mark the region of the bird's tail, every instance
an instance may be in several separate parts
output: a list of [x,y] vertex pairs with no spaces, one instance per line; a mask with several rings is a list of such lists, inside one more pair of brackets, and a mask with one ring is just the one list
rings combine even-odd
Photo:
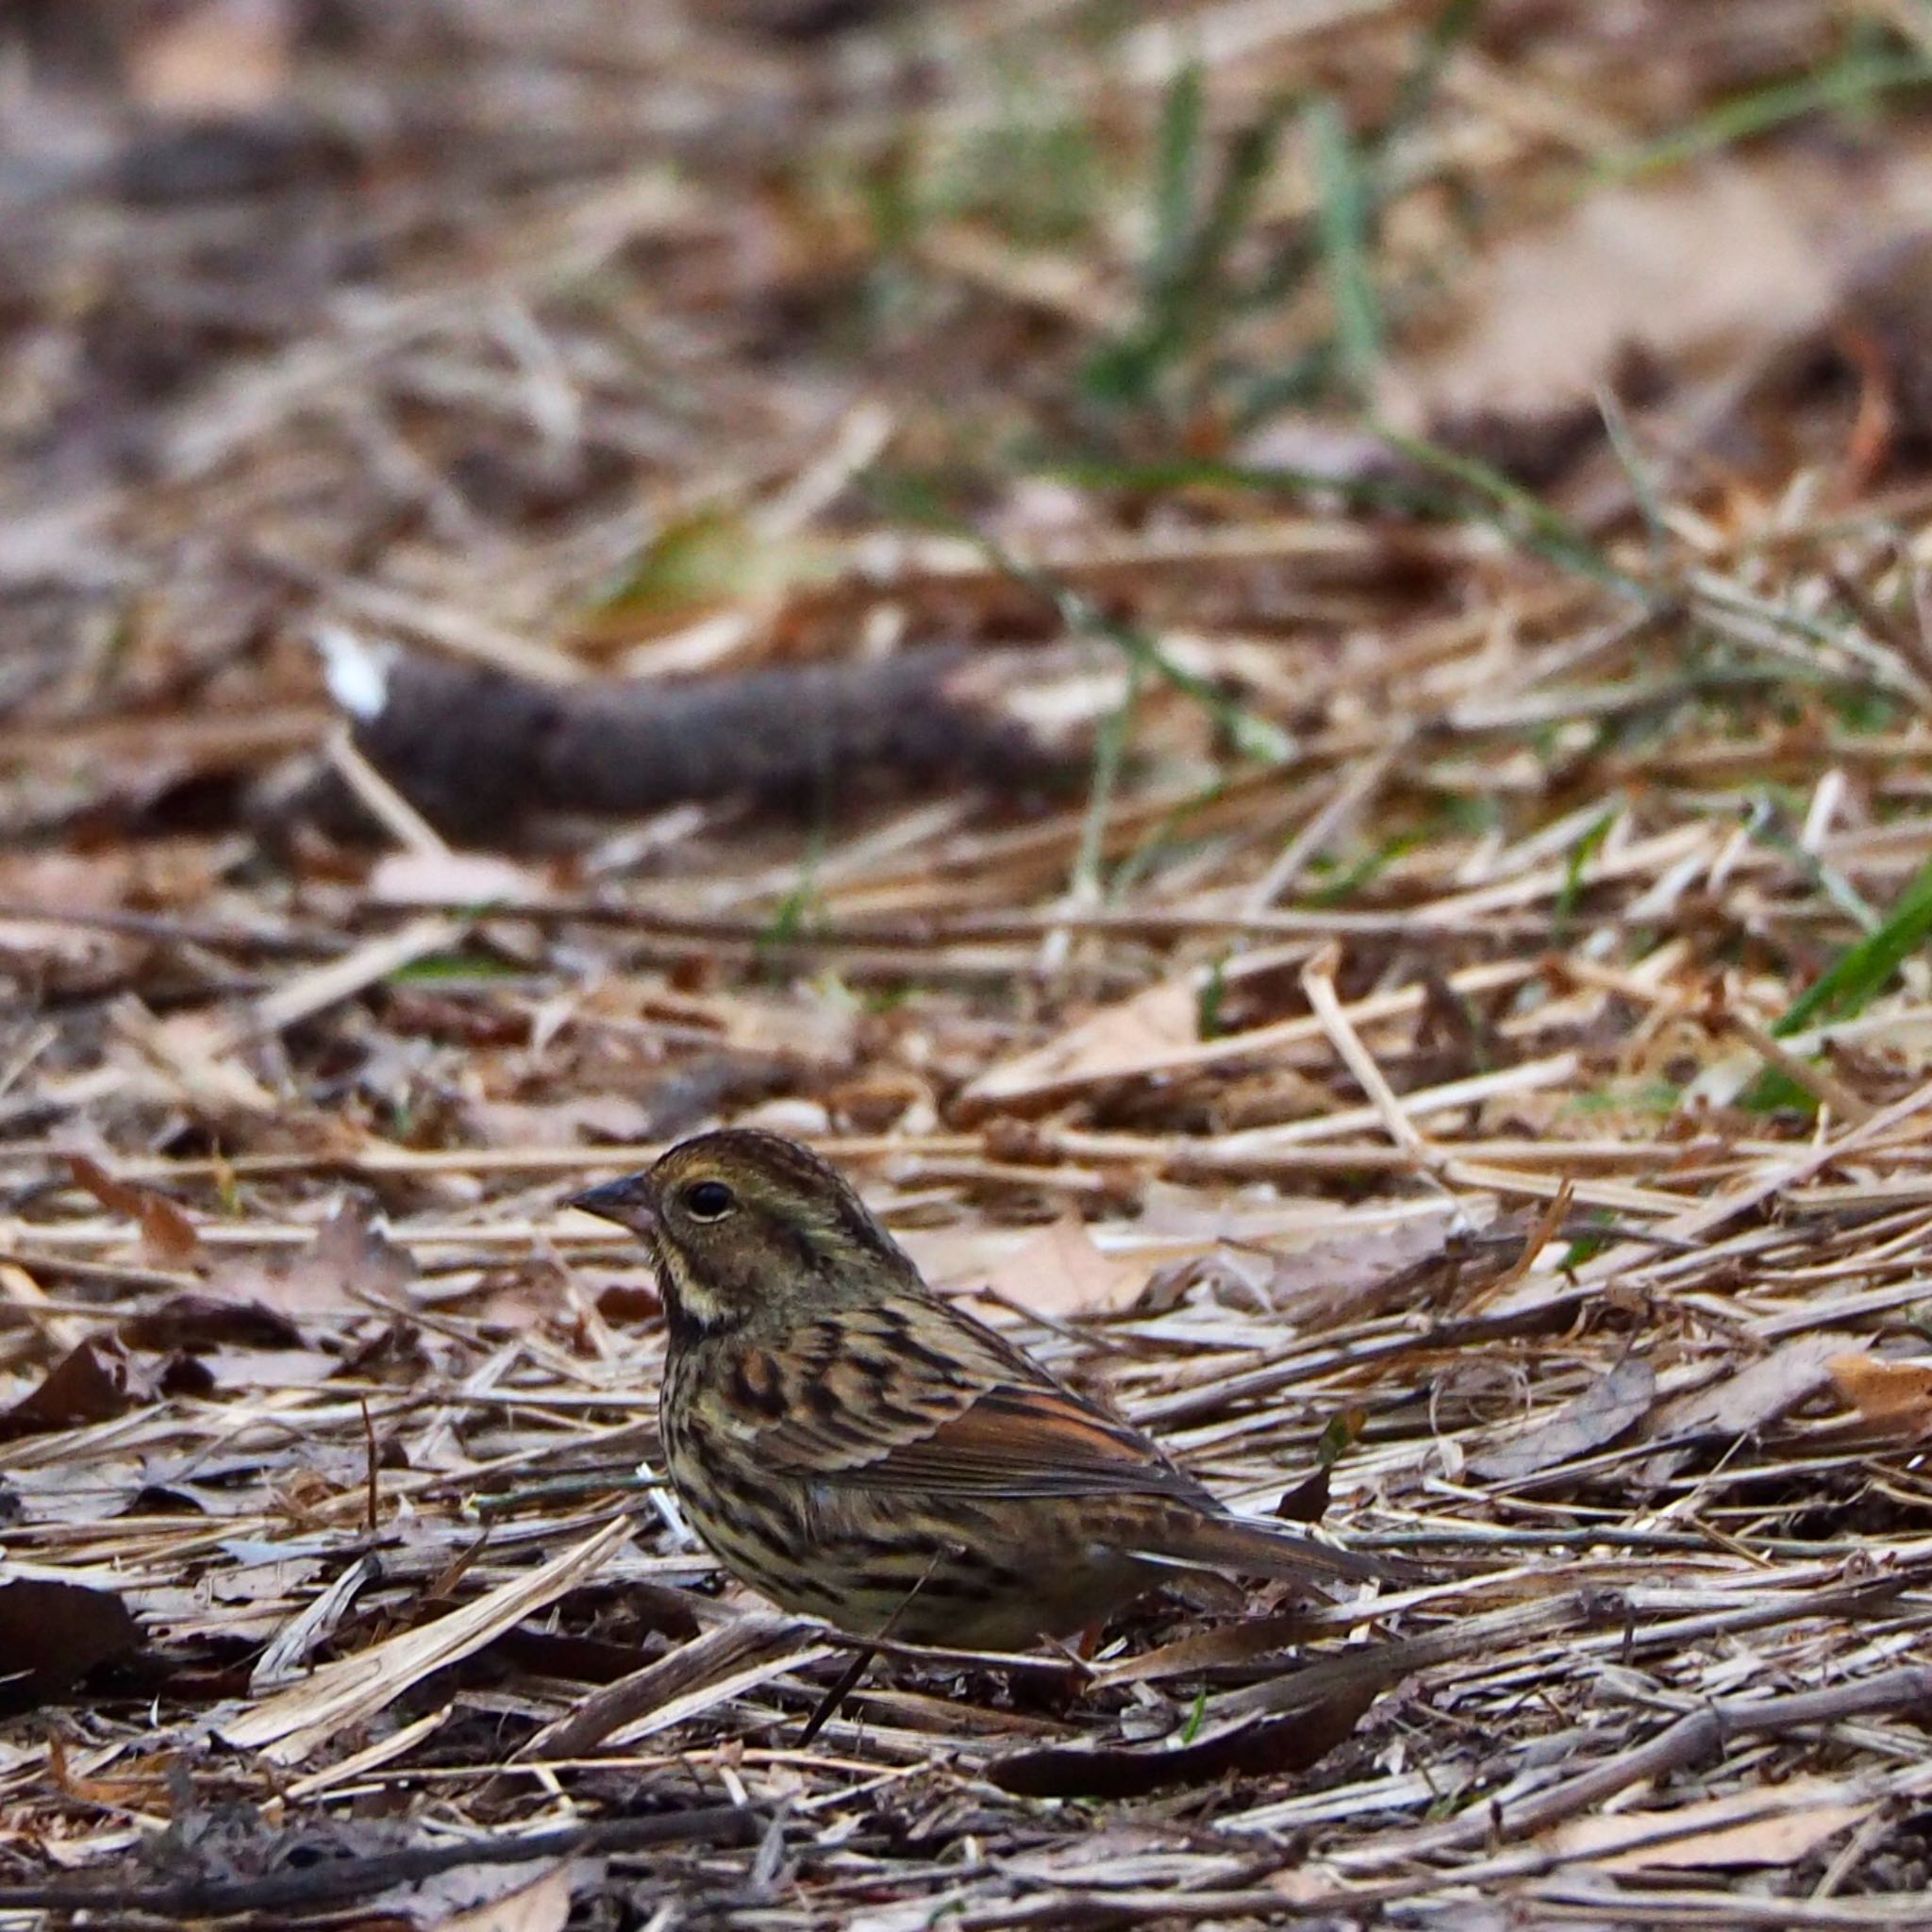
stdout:
[[1407,1582],[1424,1580],[1420,1568],[1405,1561],[1342,1550],[1302,1535],[1228,1514],[1200,1512],[1176,1518],[1156,1546],[1138,1546],[1132,1554],[1160,1567],[1239,1575],[1262,1576],[1304,1583],[1311,1580]]

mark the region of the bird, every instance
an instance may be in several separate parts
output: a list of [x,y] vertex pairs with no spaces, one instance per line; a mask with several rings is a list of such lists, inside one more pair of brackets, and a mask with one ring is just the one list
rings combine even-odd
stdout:
[[678,1142],[648,1169],[578,1192],[569,1204],[639,1236],[658,1277],[668,1331],[659,1428],[670,1483],[691,1527],[727,1572],[785,1611],[814,1616],[857,1638],[1005,1653],[1096,1628],[1163,1581],[1202,1574],[1340,1583],[1389,1578],[1400,1569],[1231,1512],[1143,1433],[1065,1384],[1015,1344],[937,1293],[838,1171],[809,1149],[774,1133],[735,1127]]

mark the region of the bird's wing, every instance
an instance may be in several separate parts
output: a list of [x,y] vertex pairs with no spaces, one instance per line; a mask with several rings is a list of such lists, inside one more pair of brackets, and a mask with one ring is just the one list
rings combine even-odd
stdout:
[[756,1455],[789,1474],[851,1487],[992,1498],[1121,1494],[1161,1495],[1214,1507],[1203,1486],[1170,1462],[1148,1438],[1061,1384],[991,1330],[944,1301],[906,1298],[870,1307],[842,1310],[788,1340],[782,1359],[767,1355],[747,1379],[784,1391],[765,1406],[770,1421],[757,1431]]
[[1058,1382],[995,1333],[947,1303],[902,1299],[833,1316],[789,1339],[783,1350],[741,1357],[731,1407],[741,1417],[758,1409],[764,1418],[747,1446],[764,1467],[795,1480],[875,1492],[899,1491],[932,1499],[1141,1498],[1184,1505],[1136,1518],[1148,1541],[1121,1546],[1148,1563],[1213,1573],[1344,1579],[1398,1576],[1403,1566],[1334,1549],[1269,1524],[1233,1518],[1197,1479],[1170,1462],[1151,1440]]

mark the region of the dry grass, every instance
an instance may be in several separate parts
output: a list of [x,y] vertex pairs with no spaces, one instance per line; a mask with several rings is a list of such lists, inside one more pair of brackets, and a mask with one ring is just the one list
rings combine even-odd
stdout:
[[[1141,25],[1048,0],[879,8],[833,33],[807,8],[445,4],[125,13],[122,45],[77,47],[57,10],[0,125],[0,964],[12,991],[0,1060],[0,1915],[599,1925],[1904,1924],[1924,1916],[1932,1512],[1919,1445],[1932,1427],[1932,768],[1926,271],[1917,251],[1834,259],[1807,225],[1856,199],[1876,239],[1906,232],[1931,179],[1918,13],[1785,0],[1721,9],[1217,0]],[[1327,1521],[1357,1546],[1413,1552],[1434,1580],[1366,1601],[1231,1619],[1154,1602],[1090,1661],[890,1654],[807,1742],[847,1646],[725,1591],[651,1477],[660,1329],[647,1275],[563,1195],[719,1118],[798,1132],[844,1163],[926,1264],[1254,1509],[1327,1468]],[[340,730],[311,640],[322,625],[557,687],[966,642],[993,694],[1079,745],[1074,788],[824,783],[801,812],[708,799],[623,823],[546,820],[477,855]],[[289,799],[324,766],[366,813],[358,837]]]

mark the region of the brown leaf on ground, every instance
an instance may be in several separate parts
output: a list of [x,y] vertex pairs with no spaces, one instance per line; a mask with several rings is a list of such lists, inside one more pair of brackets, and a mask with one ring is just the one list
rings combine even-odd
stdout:
[[257,1301],[245,1302],[215,1294],[191,1291],[170,1297],[157,1306],[122,1323],[117,1334],[130,1347],[160,1352],[207,1350],[225,1347],[257,1350],[294,1349],[303,1346],[302,1333],[287,1316]]
[[1664,1447],[1636,1466],[1640,1481],[1664,1480],[1687,1464],[1694,1442],[1714,1439],[1727,1441],[1748,1437],[1790,1413],[1832,1384],[1832,1363],[1847,1353],[1845,1335],[1826,1333],[1796,1336],[1781,1343],[1765,1356],[1654,1407],[1644,1434]]
[[606,1320],[622,1324],[636,1324],[655,1321],[663,1314],[662,1295],[654,1281],[611,1283],[598,1292],[596,1303],[597,1310]]
[[108,1338],[89,1338],[58,1361],[36,1389],[0,1415],[0,1440],[92,1424],[120,1415],[145,1398],[133,1374],[126,1354],[118,1342]]
[[243,1306],[257,1302],[273,1314],[302,1319],[363,1312],[404,1294],[417,1277],[411,1257],[382,1233],[366,1203],[352,1195],[342,1199],[306,1247],[263,1257],[225,1254],[209,1274],[210,1291]]
[[1328,1508],[1331,1500],[1332,1477],[1330,1470],[1323,1465],[1277,1499],[1274,1513],[1283,1521],[1318,1524]]
[[1525,1223],[1515,1219],[1478,1232],[1457,1227],[1458,1215],[1446,1211],[1364,1229],[1345,1239],[1320,1242],[1281,1254],[1273,1264],[1264,1291],[1270,1305],[1303,1327],[1313,1328],[1346,1320],[1359,1320],[1389,1308],[1413,1308],[1448,1303],[1505,1270],[1520,1251]]
[[1576,1399],[1527,1433],[1470,1458],[1469,1473],[1484,1482],[1512,1483],[1589,1455],[1618,1441],[1645,1418],[1656,1400],[1657,1377],[1648,1363],[1635,1356],[1626,1356]]
[[72,1687],[92,1669],[132,1652],[142,1640],[140,1626],[121,1597],[111,1591],[47,1575],[9,1574],[8,1566],[0,1562],[0,1712],[15,1714],[30,1710]]
[[983,1276],[980,1286],[1000,1299],[1036,1314],[1062,1319],[1118,1313],[1133,1306],[1147,1280],[1144,1267],[1102,1253],[1079,1216],[1070,1211],[1041,1229]]
[[1520,231],[1483,264],[1484,300],[1471,311],[1472,326],[1411,368],[1407,380],[1437,412],[1546,408],[1592,392],[1628,342],[1668,358],[1774,340],[1778,332],[1822,313],[1832,289],[1831,263],[1814,226],[1828,207],[1826,175],[1774,157],[1757,168],[1719,160],[1664,180],[1613,188],[1580,204],[1574,219],[1546,222]]
[[1189,981],[1165,981],[1099,1011],[1057,1038],[1050,1047],[987,1071],[974,1079],[959,1098],[964,1116],[971,1119],[989,1109],[1044,1102],[1059,1090],[1130,1074],[1149,1064],[1159,1064],[1199,1041],[1199,992]]
[[483,1144],[496,1147],[568,1145],[588,1142],[622,1142],[646,1140],[651,1123],[650,1109],[633,1095],[584,1091],[555,1102],[530,1103],[508,1101],[475,1102],[465,1109],[465,1119]]
[[1915,1440],[1932,1430],[1932,1362],[1883,1359],[1867,1353],[1834,1356],[1826,1366],[1836,1393],[1857,1411],[1861,1421],[1876,1431],[1900,1440]]
[[1781,1418],[1825,1388],[1832,1379],[1832,1364],[1845,1354],[1847,1338],[1841,1334],[1813,1334],[1791,1338],[1759,1358],[1717,1378],[1713,1383],[1673,1399],[1656,1408],[1647,1433],[1659,1441],[1704,1436],[1740,1437]]
[[143,1252],[155,1266],[166,1268],[184,1268],[201,1259],[201,1242],[197,1229],[183,1210],[158,1191],[119,1180],[89,1155],[75,1153],[66,1158],[73,1179],[113,1211],[137,1220],[142,1229]]
[[573,1865],[563,1862],[541,1866],[460,1866],[411,1885],[394,1888],[369,1900],[367,1910],[382,1919],[393,1915],[424,1932],[560,1932],[569,1916],[573,1889]]
[[1309,1769],[1347,1739],[1375,1697],[1376,1686],[1350,1690],[1311,1709],[1280,1719],[1241,1722],[1212,1736],[1164,1747],[1096,1749],[1054,1748],[1016,1753],[993,1761],[983,1774],[1001,1790],[1027,1797],[1129,1799],[1159,1791],[1211,1783],[1228,1777],[1274,1777]]

